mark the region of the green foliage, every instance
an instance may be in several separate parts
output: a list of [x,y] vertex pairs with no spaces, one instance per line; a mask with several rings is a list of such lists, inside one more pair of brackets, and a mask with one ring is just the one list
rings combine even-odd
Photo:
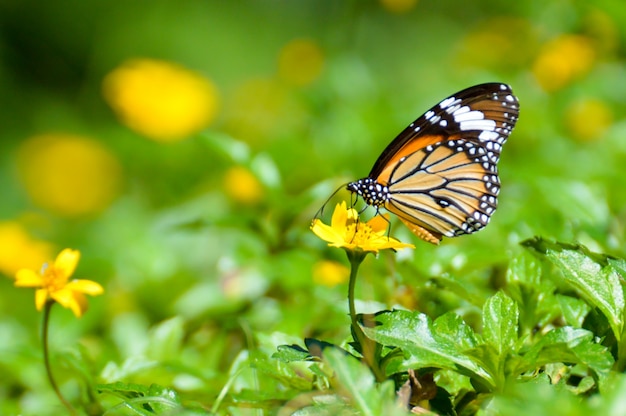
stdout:
[[[622,0],[552,2],[479,0],[475,2],[386,0],[342,2],[312,0],[219,2],[207,0],[122,2],[9,0],[0,4],[0,181],[3,193],[0,214],[0,334],[0,414],[57,415],[65,411],[45,376],[40,335],[41,314],[34,309],[33,291],[14,287],[15,269],[34,259],[41,266],[37,250],[49,249],[48,261],[65,246],[82,251],[75,278],[99,281],[106,293],[89,299],[89,311],[79,320],[70,311],[55,307],[50,320],[49,347],[52,371],[62,394],[83,414],[338,415],[427,413],[450,415],[620,415],[626,407],[626,320],[624,286],[626,271],[626,198],[623,175],[626,158],[625,8]],[[420,114],[448,94],[474,84],[493,81],[509,82],[520,100],[520,120],[500,155],[499,174],[502,183],[497,211],[485,231],[431,245],[417,240],[394,216],[390,218],[389,235],[416,246],[415,250],[369,256],[360,265],[355,304],[365,339],[360,339],[350,324],[341,274],[348,265],[343,251],[328,247],[309,231],[310,220],[337,188],[321,217],[327,222],[335,202],[350,199],[341,184],[365,176],[386,144]],[[136,58],[162,60],[209,80],[216,87],[216,117],[200,130],[169,144],[155,141],[137,130],[109,104],[103,93],[104,78],[123,63]],[[42,142],[33,149],[31,138],[51,134],[87,138],[116,165],[95,177],[68,175],[67,167],[96,166],[68,147],[51,156]],[[79,206],[98,190],[114,191],[100,208],[78,216],[53,210],[28,185],[47,187],[47,180],[60,172],[68,182],[82,184],[81,193],[62,185],[50,194]],[[298,78],[314,66],[310,54],[284,59],[286,47],[302,39],[321,51],[320,72],[305,83]],[[176,111],[179,101],[165,98],[170,82],[149,98]],[[38,176],[24,173],[24,160],[37,151]],[[322,273],[330,261],[339,276]],[[537,69],[547,62],[552,65],[542,76]],[[297,65],[291,74],[285,70],[285,62]]]
[[[545,262],[545,267],[523,252],[512,261],[507,276],[507,285],[487,299],[483,307],[481,331],[477,332],[455,313],[449,312],[433,320],[423,313],[404,310],[380,311],[362,329],[367,336],[381,347],[380,365],[396,384],[396,391],[409,372],[433,373],[436,386],[447,399],[443,401],[430,397],[435,412],[449,414],[473,413],[482,406],[488,414],[506,414],[516,399],[539,389],[546,389],[554,392],[539,395],[538,400],[562,400],[564,408],[575,407],[576,397],[586,396],[592,398],[587,409],[612,405],[598,400],[600,395],[613,388],[623,357],[615,346],[617,339],[609,336],[613,327],[606,326],[607,334],[586,328],[585,322],[595,307],[606,321],[616,316],[619,323],[626,312],[623,304],[615,309],[600,307],[608,303],[594,298],[599,294],[608,295],[600,289],[615,270],[611,264],[622,264],[622,260],[591,252],[583,246],[552,242],[539,237],[521,243]],[[333,345],[326,345],[321,355],[335,373],[336,382],[349,392],[345,395],[354,408],[365,414],[362,398],[354,395],[354,391],[370,391],[373,376],[360,375],[358,389],[353,385],[354,379],[345,379],[345,363],[336,360],[351,354]],[[314,360],[310,341],[308,350],[295,346],[282,346],[274,357],[289,362]],[[565,290],[569,287],[576,292],[568,295],[558,293],[553,279],[559,279]],[[617,305],[624,297],[619,282],[610,302]],[[467,379],[470,383],[460,383],[458,377]],[[513,293],[517,301],[505,292]],[[377,403],[385,402],[381,397]]]

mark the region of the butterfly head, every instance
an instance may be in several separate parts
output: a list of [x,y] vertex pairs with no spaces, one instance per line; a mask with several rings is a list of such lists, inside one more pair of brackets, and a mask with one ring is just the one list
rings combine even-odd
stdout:
[[376,207],[384,206],[387,201],[389,200],[390,196],[388,187],[379,183],[375,180],[371,178],[364,178],[350,183],[346,186],[349,191],[362,197],[365,202],[369,205]]

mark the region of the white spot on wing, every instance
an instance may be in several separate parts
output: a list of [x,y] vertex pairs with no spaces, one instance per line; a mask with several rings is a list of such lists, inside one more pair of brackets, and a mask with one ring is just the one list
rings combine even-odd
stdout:
[[[493,145],[492,142],[496,140],[499,136],[499,134],[493,131],[484,130],[479,134],[478,139],[482,141],[487,141],[489,142],[487,145],[489,150]],[[485,121],[487,120],[482,120]]]
[[[486,119],[472,119],[465,121],[461,121],[460,124],[461,130],[467,131],[470,130],[483,130],[492,131],[495,129],[496,123],[494,120]],[[481,111],[476,113],[478,113],[482,115]]]

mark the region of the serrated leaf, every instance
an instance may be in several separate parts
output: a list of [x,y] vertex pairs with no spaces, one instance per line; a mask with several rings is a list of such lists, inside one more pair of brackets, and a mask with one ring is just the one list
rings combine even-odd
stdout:
[[[376,316],[377,326],[363,329],[368,337],[385,346],[398,347],[404,352],[403,362],[387,366],[387,373],[391,373],[428,367],[452,369],[460,372],[491,388],[494,386],[492,376],[461,351],[456,343],[445,337],[440,337],[434,332],[429,318],[425,315],[420,313],[401,310],[383,312]],[[474,342],[470,340],[463,340],[460,344]],[[465,329],[459,329],[457,333],[464,333]]]
[[611,258],[605,255],[591,252],[584,246],[549,241],[535,236],[534,239],[523,241],[522,245],[534,249],[559,268],[565,280],[574,288],[592,305],[598,308],[607,318],[617,340],[620,340],[623,326],[623,316],[625,303],[620,274],[612,264],[620,265],[620,263],[610,262]]
[[475,333],[472,328],[468,326],[462,318],[457,314],[453,312],[449,312],[435,319],[432,325],[432,331],[436,334],[438,339],[445,340],[453,344],[460,351],[468,350],[476,347],[479,342]]
[[501,291],[488,299],[483,308],[483,338],[496,352],[502,361],[508,353],[512,350],[517,341],[518,322],[519,314],[517,303]]

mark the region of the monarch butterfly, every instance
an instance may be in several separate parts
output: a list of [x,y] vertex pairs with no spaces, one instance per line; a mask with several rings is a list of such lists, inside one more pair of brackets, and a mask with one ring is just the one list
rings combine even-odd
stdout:
[[369,205],[379,209],[384,208],[400,218],[417,237],[434,244],[439,244],[443,236],[452,237],[479,231],[487,225],[497,206],[497,198],[500,188],[497,165],[502,147],[517,122],[519,111],[518,100],[508,85],[497,83],[487,83],[470,87],[448,97],[419,117],[397,136],[385,149],[375,163],[368,177],[347,184],[347,189],[361,197]]

